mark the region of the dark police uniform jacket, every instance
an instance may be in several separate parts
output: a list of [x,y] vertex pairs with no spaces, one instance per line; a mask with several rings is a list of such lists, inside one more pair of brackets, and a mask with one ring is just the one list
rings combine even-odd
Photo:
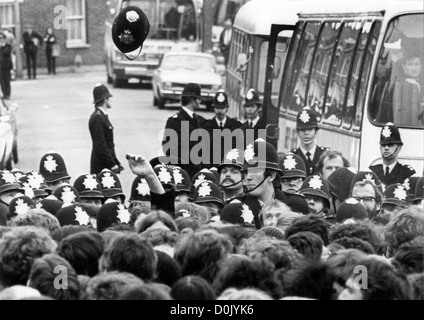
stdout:
[[4,46],[0,46],[0,70],[5,71],[9,71],[13,68],[12,55],[11,57],[12,50],[12,46],[9,44],[5,44]]
[[[236,148],[236,138],[232,138],[232,143],[230,149],[224,149],[224,137],[222,137],[220,143],[221,147],[220,151],[220,155],[215,155],[216,157],[214,157],[213,149],[215,145],[219,143],[218,141],[214,141],[213,136],[214,138],[214,130],[220,130],[218,123],[215,116],[213,118],[205,122],[203,129],[207,130],[209,134],[210,140],[210,146],[209,151],[210,159],[209,164],[210,162],[210,167],[217,167],[221,163],[223,158],[227,152],[231,150],[232,148]],[[241,123],[237,120],[233,118],[227,117],[224,125],[223,126],[223,130],[228,129],[232,132],[240,127]],[[216,161],[212,161],[215,159],[216,158]]]
[[312,161],[308,161],[306,155],[304,154],[300,148],[295,148],[291,150],[291,152],[301,157],[303,160],[305,164],[306,168],[306,172],[307,176],[310,176],[318,174],[316,169],[316,165],[319,161],[320,157],[325,151],[329,150],[329,148],[325,147],[316,146],[315,151],[313,157],[311,156]]
[[404,165],[397,162],[391,172],[386,176],[384,172],[383,164],[374,165],[369,167],[369,169],[376,173],[381,182],[388,186],[392,184],[400,183],[402,184],[406,178],[408,178],[414,174],[415,174],[415,170],[408,165]]
[[[247,145],[248,145],[256,140],[259,138],[259,129],[266,129],[267,124],[266,119],[265,119],[261,117],[260,118],[256,124],[254,125],[252,129],[254,130],[253,137],[254,135],[253,141],[252,141],[250,137],[247,133],[249,128],[249,121],[244,122],[240,127],[240,129],[242,129],[245,139],[244,149],[246,149]],[[266,141],[266,136],[264,136],[260,138],[262,138]]]
[[96,108],[92,114],[89,121],[89,128],[92,140],[91,167],[90,172],[93,174],[97,174],[106,168],[111,169],[114,165],[121,165],[116,156],[114,142],[113,127],[106,114],[100,109]]
[[[284,203],[290,207],[294,212],[299,212],[303,214],[308,214],[308,205],[306,200],[303,195],[288,193],[283,191],[279,189],[275,189],[275,194],[274,199],[278,200]],[[227,204],[236,202],[240,202],[247,205],[252,212],[254,217],[254,223],[257,229],[260,229],[262,226],[262,222],[260,221],[259,214],[262,210],[262,206],[260,202],[257,198],[245,193],[239,196],[234,197],[227,200]]]
[[[178,155],[170,155],[170,150],[163,149],[166,156],[170,157],[170,156],[181,159],[181,160],[188,165],[180,166],[185,170],[186,170],[190,177],[191,178],[199,171],[203,168],[202,165],[196,165],[192,163],[190,157],[190,153],[193,147],[199,143],[198,141],[190,141],[190,136],[193,131],[202,127],[205,123],[206,119],[199,115],[193,112],[193,119],[183,108],[179,109],[181,110],[171,117],[168,118],[165,126],[165,130],[170,129],[177,133],[178,137]],[[181,134],[182,123],[185,122],[188,124],[188,137],[182,137]],[[188,140],[189,150],[182,150],[182,139]],[[164,137],[162,141],[162,147],[172,138],[166,136],[166,130]]]

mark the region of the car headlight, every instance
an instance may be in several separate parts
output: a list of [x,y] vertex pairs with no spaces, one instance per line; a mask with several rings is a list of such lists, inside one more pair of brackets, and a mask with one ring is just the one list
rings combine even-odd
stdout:
[[170,82],[166,82],[163,84],[163,88],[167,90],[171,90],[172,88],[172,83]]

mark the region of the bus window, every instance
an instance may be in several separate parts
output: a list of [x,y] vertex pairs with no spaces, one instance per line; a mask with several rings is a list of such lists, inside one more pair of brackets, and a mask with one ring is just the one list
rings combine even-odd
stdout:
[[353,58],[355,51],[356,44],[361,28],[361,21],[352,21],[344,24],[337,47],[332,69],[329,81],[330,83],[328,90],[327,99],[325,103],[325,108],[323,116],[325,121],[333,125],[340,125],[343,116],[345,124],[349,125],[353,117],[351,114],[353,105],[348,106],[346,109],[345,105],[346,94],[350,91],[348,87],[351,76],[350,70],[352,66]]
[[[326,87],[332,68],[331,62],[334,50],[336,49],[337,40],[341,26],[341,23],[329,22],[325,22],[323,26],[319,41],[317,50],[315,54],[317,58],[313,62],[313,69],[307,95],[308,105],[319,114],[322,115],[324,110]],[[334,61],[338,61],[339,57]]]
[[424,75],[423,71],[424,55],[424,45],[423,38],[424,18],[422,14],[410,14],[400,16],[390,21],[381,51],[380,51],[375,83],[373,83],[373,94],[369,112],[372,116],[372,121],[382,124],[389,121],[393,122],[398,126],[424,126]]
[[[272,99],[273,105],[278,105],[278,97],[279,89],[281,85],[282,73],[282,69],[285,62],[287,50],[287,46],[288,38],[281,38],[277,44],[276,49],[276,53],[274,61],[273,87],[272,90]],[[268,47],[269,42],[263,42],[260,47],[258,72],[257,77],[258,81],[257,86],[259,88],[258,92],[263,94],[263,89],[265,86],[265,82]]]
[[[297,52],[304,52],[305,54],[300,55],[301,59],[302,60],[294,62],[295,66],[291,80],[291,86],[288,85],[287,92],[293,92],[289,106],[290,111],[294,114],[296,114],[306,105],[305,101],[307,81],[310,71],[309,67],[317,42],[320,23],[307,23],[305,30],[302,34],[302,38],[300,39],[298,49],[297,47]],[[291,87],[294,86],[294,89]]]
[[354,120],[354,129],[359,131],[358,121],[362,121],[362,112],[358,113],[359,118],[357,121],[355,114],[356,114],[358,98],[357,98],[360,85],[361,73],[365,55],[366,46],[369,38],[371,21],[365,21],[362,26],[361,31],[359,38],[354,60],[352,70],[349,89],[346,106],[346,112],[343,120],[344,126],[348,130],[352,124],[352,120]]

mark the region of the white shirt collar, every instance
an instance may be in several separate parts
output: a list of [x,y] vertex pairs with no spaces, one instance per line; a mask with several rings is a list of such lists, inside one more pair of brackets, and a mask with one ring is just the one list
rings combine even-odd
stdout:
[[222,123],[224,127],[227,119],[227,117],[226,117],[221,121],[217,119],[219,118],[215,118],[216,121],[218,125],[219,126],[222,121]]
[[390,168],[389,169],[389,173],[391,173],[395,166],[396,166],[397,162],[395,162],[389,165],[388,166],[384,165],[384,172],[386,171],[386,167]]
[[188,107],[183,106],[182,109],[192,118],[193,118],[194,112],[187,108]]
[[311,159],[313,159],[316,149],[316,145],[314,145],[312,149],[308,151],[309,150],[307,150],[302,147],[300,147],[301,150],[304,155],[306,156],[306,153],[309,152],[310,152],[311,156]]
[[254,120],[250,120],[249,118],[248,123],[252,122],[252,126],[254,127],[256,125],[260,118],[258,115]]

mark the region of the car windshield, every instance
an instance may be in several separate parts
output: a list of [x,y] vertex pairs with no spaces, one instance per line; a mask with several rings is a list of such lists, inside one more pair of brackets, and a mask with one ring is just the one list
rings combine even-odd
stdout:
[[201,71],[214,71],[214,60],[208,57],[192,56],[175,55],[171,55],[166,57],[162,63],[162,68],[169,69],[181,69],[179,68],[185,69]]

